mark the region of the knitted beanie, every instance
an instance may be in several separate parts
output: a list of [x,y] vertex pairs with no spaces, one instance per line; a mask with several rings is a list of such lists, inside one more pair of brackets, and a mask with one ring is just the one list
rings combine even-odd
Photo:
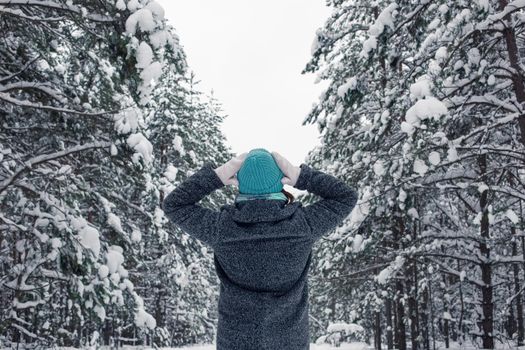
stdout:
[[239,182],[239,193],[246,194],[261,194],[279,192],[282,190],[283,186],[281,180],[284,175],[275,161],[272,154],[264,148],[256,148],[249,152],[237,174],[237,179]]

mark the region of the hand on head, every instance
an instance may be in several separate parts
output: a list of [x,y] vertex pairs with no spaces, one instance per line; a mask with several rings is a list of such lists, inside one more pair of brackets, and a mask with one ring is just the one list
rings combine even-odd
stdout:
[[293,187],[296,183],[298,178],[301,171],[300,167],[296,166],[292,164],[285,158],[275,151],[271,151],[272,154],[277,164],[285,176],[281,180],[282,184],[287,184]]
[[[239,183],[236,177],[237,172],[241,167],[249,152],[245,152],[233,158],[224,164],[214,169],[218,176],[225,185],[229,184],[239,186]],[[272,151],[271,153],[276,163],[284,174],[283,178],[282,178],[280,183],[289,185],[294,187],[301,171],[300,167],[294,165],[276,151]]]
[[220,166],[214,169],[216,173],[223,183],[225,185],[229,185],[229,184],[238,186],[239,184],[238,180],[236,179],[235,175],[242,165],[248,153],[246,152],[231,159],[227,162]]

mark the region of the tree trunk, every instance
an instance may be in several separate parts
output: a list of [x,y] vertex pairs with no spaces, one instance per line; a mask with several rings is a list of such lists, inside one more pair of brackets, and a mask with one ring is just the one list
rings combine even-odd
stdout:
[[[463,328],[464,311],[465,311],[464,303],[463,292],[462,282],[460,280],[459,287],[459,293],[461,309],[460,310],[460,315],[458,325],[458,331],[460,335],[461,343],[462,345],[465,339],[465,332]],[[461,261],[457,260],[457,265],[458,271],[461,271],[461,267],[460,262]]]
[[[518,336],[517,339],[517,346],[524,346],[524,330],[523,309],[522,296],[520,293],[521,286],[519,276],[519,268],[518,264],[513,264],[514,286],[514,292],[517,294],[515,299],[516,301],[516,323]],[[512,243],[512,256],[517,256],[518,255],[516,231],[516,227],[511,227],[512,238],[515,238]]]
[[392,313],[392,301],[388,296],[385,302],[385,313],[387,329],[386,328],[387,349],[390,350],[394,348],[393,335]]
[[375,349],[377,350],[381,350],[381,321],[380,314],[379,312],[375,312],[375,331],[374,333],[375,337],[374,341]]
[[[519,60],[517,43],[516,38],[516,34],[511,24],[511,15],[508,14],[502,19],[509,24],[502,30],[506,43],[510,66],[513,68],[511,77],[516,100],[520,103],[525,103],[525,85],[523,75],[520,73],[521,71]],[[521,114],[518,119],[521,135],[521,141],[525,146],[525,114]],[[503,10],[508,4],[508,0],[499,0],[500,10]]]
[[423,290],[423,300],[421,306],[421,320],[423,340],[423,348],[426,350],[430,350],[430,345],[429,322],[429,294],[428,287]]
[[[419,349],[419,314],[417,301],[418,289],[417,263],[415,259],[410,262],[409,268],[407,270],[407,276],[406,280],[408,289],[411,282],[412,286],[409,290],[408,308],[410,321],[411,341],[412,350],[416,350]],[[414,242],[417,238],[417,227],[414,223],[412,226],[412,239]],[[417,201],[417,196],[414,196],[414,200]]]
[[[407,271],[407,282],[411,281],[413,285],[409,292],[408,307],[409,316],[410,322],[411,340],[412,350],[416,350],[419,349],[419,321],[417,303],[416,299],[417,295],[417,270],[416,261],[411,262]],[[413,279],[409,278],[413,275]]]
[[[491,254],[490,245],[486,243],[490,240],[489,230],[490,230],[488,214],[488,190],[485,190],[480,196],[480,207],[482,211],[480,230],[480,234],[482,239],[479,248],[481,256],[485,259],[480,264],[482,279],[484,285],[481,289],[482,293],[482,309],[483,319],[481,323],[482,333],[482,343],[484,349],[494,349],[493,307],[492,267],[490,262]],[[482,182],[486,182],[487,155],[483,154],[478,157],[478,161]]]
[[[404,297],[404,288],[403,281],[397,277],[395,284],[396,295],[395,300],[396,316],[395,331],[394,333],[395,337],[396,349],[401,350],[406,350],[406,341],[405,318],[404,304],[401,299]],[[399,210],[394,213],[394,218],[396,223],[393,228],[394,251],[398,251],[401,247],[400,241],[405,230],[404,221]]]
[[404,323],[405,317],[404,306],[401,299],[404,295],[404,289],[403,282],[397,279],[396,284],[396,290],[397,294],[395,304],[396,302],[396,312],[397,318],[395,334],[396,349],[401,350],[406,350],[406,338],[405,321]]

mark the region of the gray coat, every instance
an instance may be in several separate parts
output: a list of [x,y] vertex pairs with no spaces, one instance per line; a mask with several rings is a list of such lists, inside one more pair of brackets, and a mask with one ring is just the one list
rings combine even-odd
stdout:
[[203,167],[185,180],[165,198],[162,206],[166,216],[184,231],[212,248],[214,252],[214,263],[220,282],[219,312],[216,343],[219,350],[309,350],[309,319],[307,275],[312,256],[312,246],[317,240],[340,224],[351,212],[357,202],[357,193],[342,181],[330,175],[317,170],[303,163],[295,188],[313,193],[323,198],[315,203],[305,206],[299,201],[286,205],[284,201],[264,199],[250,200],[222,206],[219,211],[202,207],[196,203],[208,194],[224,185],[214,171],[215,165],[206,162]]

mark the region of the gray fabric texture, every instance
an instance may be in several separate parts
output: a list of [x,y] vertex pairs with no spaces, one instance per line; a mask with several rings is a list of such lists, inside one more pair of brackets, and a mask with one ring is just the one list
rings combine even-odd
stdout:
[[261,199],[252,200],[221,206],[218,211],[196,204],[208,194],[224,186],[214,170],[214,164],[207,162],[204,166],[177,186],[163,201],[162,208],[168,219],[184,231],[213,249],[215,268],[220,281],[219,313],[216,342],[216,350],[310,350],[308,291],[307,277],[312,257],[312,246],[318,239],[338,226],[351,212],[357,201],[357,192],[344,182],[331,175],[315,169],[303,163],[295,188],[313,193],[321,197],[317,202],[303,206],[299,200],[287,205],[284,201]]

